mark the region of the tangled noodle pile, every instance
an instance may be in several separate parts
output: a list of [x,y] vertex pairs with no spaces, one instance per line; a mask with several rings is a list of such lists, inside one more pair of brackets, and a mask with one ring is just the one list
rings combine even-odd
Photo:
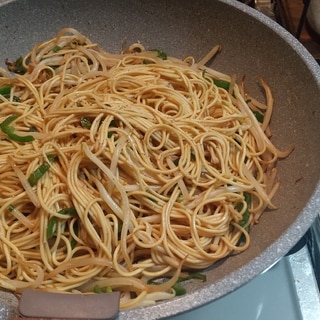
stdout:
[[[0,287],[17,292],[29,287],[52,291],[90,292],[120,290],[122,309],[149,304],[176,296],[174,285],[187,269],[202,269],[231,254],[246,250],[250,243],[249,228],[256,222],[267,207],[274,208],[271,200],[278,187],[275,165],[279,157],[286,157],[292,149],[284,152],[277,150],[269,140],[273,99],[267,84],[261,81],[266,94],[266,103],[261,103],[244,93],[243,83],[237,84],[234,78],[205,67],[206,62],[221,48],[216,47],[198,64],[190,56],[184,60],[170,57],[160,50],[147,51],[139,42],[120,54],[109,54],[74,29],[64,29],[54,38],[38,45],[19,62],[7,63],[14,75],[0,69],[0,264]],[[153,283],[160,278],[168,279],[160,284]]]

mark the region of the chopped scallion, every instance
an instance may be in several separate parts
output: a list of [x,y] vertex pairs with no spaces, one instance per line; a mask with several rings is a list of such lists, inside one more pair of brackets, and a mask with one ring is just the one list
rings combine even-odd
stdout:
[[230,82],[223,80],[215,79],[213,80],[215,85],[218,87],[222,88],[226,90],[229,90],[230,84]]
[[258,111],[251,111],[253,112],[255,116],[258,121],[258,122],[262,123],[264,119],[264,115]]
[[62,49],[61,48],[61,47],[57,45],[51,50],[56,53],[57,52]]
[[47,228],[47,231],[46,236],[47,234],[47,240],[51,239],[53,237],[57,221],[57,217],[56,216],[52,216],[49,220]]
[[58,211],[59,214],[74,216],[77,216],[77,212],[75,208],[73,207],[68,207],[70,208],[65,208]]
[[17,119],[19,117],[16,115],[12,115],[7,118],[0,124],[0,128],[4,134],[5,133],[11,140],[19,142],[30,142],[34,140],[34,137],[30,135],[24,136],[20,136],[14,133],[15,128],[11,126],[11,123]]
[[102,287],[101,287],[97,285],[95,285],[93,289],[93,292],[96,293],[110,293],[112,292],[112,288],[110,286]]
[[176,284],[172,286],[172,289],[175,291],[176,295],[177,296],[181,296],[186,294],[186,290],[182,285],[181,287],[181,283],[177,282]]
[[85,129],[90,129],[92,124],[92,122],[90,121],[91,120],[85,117],[82,117],[80,120],[81,127],[83,127]]
[[161,58],[163,60],[167,60],[167,54],[163,51],[159,50],[155,50],[157,53],[157,57]]
[[11,91],[12,85],[6,85],[8,86],[1,87],[0,90],[0,95],[1,95],[6,98],[9,98],[10,97],[10,93]]
[[[116,127],[116,122],[113,118],[113,120],[111,120],[109,127]],[[107,135],[109,139],[110,138],[111,138],[114,133],[115,132],[110,131],[109,130]]]
[[[245,211],[242,216],[242,219],[239,224],[240,226],[248,228],[248,224],[250,215],[250,210],[252,199],[252,197],[250,193],[248,192],[244,192],[244,199],[247,205],[247,207]],[[237,207],[237,209],[239,212],[242,211],[243,207],[243,203],[240,203]]]
[[6,64],[9,71],[22,75],[26,73],[27,70],[26,69],[23,64],[23,58],[21,57],[19,57],[16,61],[12,62],[8,61],[7,59]]
[[[48,163],[44,163],[41,165],[29,176],[28,181],[29,183],[32,187],[35,186],[42,176],[49,170],[50,166]],[[47,157],[50,163],[54,162],[56,158],[56,155],[48,155]]]

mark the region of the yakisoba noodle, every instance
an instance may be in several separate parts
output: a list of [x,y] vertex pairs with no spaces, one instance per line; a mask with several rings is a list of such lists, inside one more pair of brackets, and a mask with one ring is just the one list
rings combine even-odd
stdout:
[[[234,79],[204,66],[219,47],[197,64],[190,56],[184,61],[166,56],[160,51],[146,51],[139,43],[119,55],[107,53],[73,29],[64,29],[55,38],[36,46],[22,61],[27,73],[11,75],[1,69],[0,121],[1,125],[0,144],[0,286],[18,293],[28,287],[52,291],[91,292],[97,287],[121,291],[121,308],[128,308],[174,297],[175,291],[171,288],[184,270],[205,268],[228,255],[246,250],[251,242],[248,231],[267,207],[274,208],[271,200],[278,187],[275,165],[278,158],[287,156],[290,151],[279,152],[269,140],[269,124],[273,102],[269,87],[262,81],[266,94],[266,103],[260,103],[244,93],[243,84],[236,84]],[[160,278],[168,279],[157,285],[148,281]],[[257,121],[256,114],[264,117],[261,124]]]

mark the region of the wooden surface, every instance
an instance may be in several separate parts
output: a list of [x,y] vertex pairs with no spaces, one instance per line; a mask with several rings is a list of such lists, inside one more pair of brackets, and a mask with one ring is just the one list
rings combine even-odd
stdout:
[[[281,17],[285,28],[290,31],[294,35],[296,35],[303,10],[304,7],[303,0],[278,0],[278,5]],[[305,24],[304,24],[299,40],[308,50],[316,59],[320,59],[320,43],[315,42],[310,35],[307,30]]]

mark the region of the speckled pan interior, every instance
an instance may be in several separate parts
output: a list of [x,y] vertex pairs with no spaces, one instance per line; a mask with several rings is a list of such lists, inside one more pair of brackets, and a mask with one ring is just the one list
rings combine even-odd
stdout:
[[213,45],[222,44],[223,50],[211,66],[223,72],[246,77],[248,91],[259,96],[261,95],[257,82],[261,76],[271,87],[275,98],[275,110],[272,122],[273,140],[279,148],[284,149],[291,145],[295,146],[294,153],[287,159],[279,162],[279,176],[281,187],[274,201],[279,210],[264,213],[260,222],[252,231],[252,245],[246,252],[229,258],[207,271],[208,281],[204,283],[196,282],[189,286],[189,293],[185,296],[152,306],[119,312],[119,319],[153,319],[170,316],[199,306],[214,300],[234,290],[264,271],[284,255],[303,235],[309,227],[320,210],[320,188],[319,184],[320,166],[320,68],[304,48],[282,28],[261,14],[235,1],[221,0],[174,1],[170,0],[149,1],[145,0],[87,0],[60,0],[0,1],[0,65],[4,65],[5,58],[14,58],[27,52],[35,44],[54,36],[58,30],[67,26],[76,28],[110,52],[119,52],[123,41],[129,43],[139,40],[148,48],[160,48],[168,53],[182,58],[190,54],[199,60]]

